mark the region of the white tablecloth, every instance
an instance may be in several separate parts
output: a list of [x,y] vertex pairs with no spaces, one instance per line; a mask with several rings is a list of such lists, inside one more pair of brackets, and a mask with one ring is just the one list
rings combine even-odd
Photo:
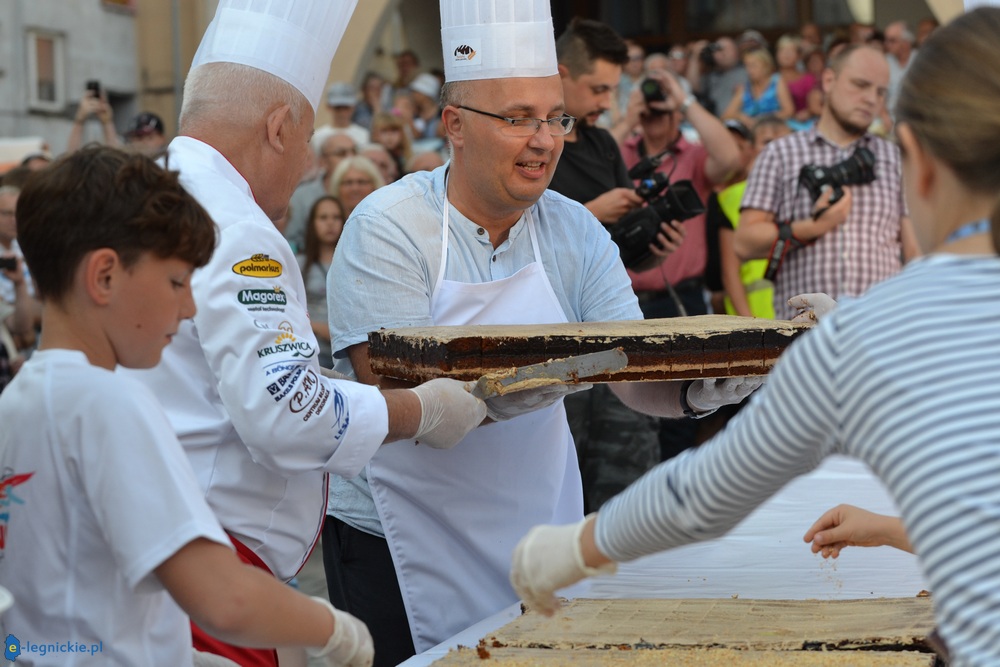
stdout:
[[[752,599],[813,599],[826,600],[886,597],[911,597],[927,587],[915,556],[889,548],[847,548],[837,560],[825,560],[813,553],[801,539],[806,530],[824,511],[840,503],[850,503],[878,513],[895,515],[899,513],[881,482],[859,461],[842,457],[830,457],[812,474],[794,480],[722,539],[686,546],[621,565],[616,576],[598,578],[563,594],[569,597],[619,598],[719,598],[736,596]],[[457,645],[475,646],[484,635],[502,626],[520,614],[517,603],[402,664],[406,667],[425,667]]]

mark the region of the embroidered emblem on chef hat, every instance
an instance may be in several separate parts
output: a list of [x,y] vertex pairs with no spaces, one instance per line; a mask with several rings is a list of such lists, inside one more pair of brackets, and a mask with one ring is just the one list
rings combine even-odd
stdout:
[[446,82],[519,77],[547,77],[558,73],[554,34],[549,0],[440,0],[442,27],[442,45]]
[[316,111],[329,75],[331,62],[358,0],[220,0],[217,11],[196,52],[191,69],[203,64],[215,62],[229,62],[251,66],[277,76],[299,90]]

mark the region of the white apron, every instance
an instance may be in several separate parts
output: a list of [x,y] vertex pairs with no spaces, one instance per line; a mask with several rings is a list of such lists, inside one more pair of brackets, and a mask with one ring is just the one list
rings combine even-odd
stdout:
[[[421,652],[518,600],[508,580],[512,552],[519,539],[534,525],[542,523],[569,523],[582,519],[582,485],[575,449],[561,400],[550,407],[508,421],[478,428],[451,450],[437,450],[408,441],[381,447],[368,465],[368,479],[394,563],[416,651]],[[567,321],[541,263],[532,214],[525,212],[535,260],[508,278],[485,283],[463,283],[444,280],[449,238],[449,206],[445,183],[441,266],[431,298],[431,312],[434,325],[563,323]]]

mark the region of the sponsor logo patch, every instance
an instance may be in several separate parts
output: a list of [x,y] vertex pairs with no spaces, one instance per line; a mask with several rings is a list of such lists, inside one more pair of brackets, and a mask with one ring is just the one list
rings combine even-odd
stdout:
[[[262,359],[277,354],[288,354],[285,361],[303,360],[311,358],[317,351],[307,341],[299,341],[294,334],[293,326],[288,321],[282,321],[277,327],[280,332],[275,339],[273,344],[257,350],[258,358]],[[266,374],[271,375],[274,371],[269,369]]]
[[461,41],[452,42],[453,46],[451,50],[452,56],[452,65],[458,67],[464,67],[473,66],[482,67],[482,57],[479,55],[481,51],[481,40],[477,38],[468,38]]
[[293,392],[290,399],[290,408],[293,413],[298,413],[306,409],[313,400],[319,394],[321,387],[325,390],[320,383],[314,371],[310,369],[302,379],[300,383],[297,391]]
[[272,289],[244,289],[239,291],[237,295],[238,302],[247,307],[248,312],[259,312],[263,311],[284,312],[287,301],[287,296],[279,286],[276,286]]
[[258,253],[233,265],[232,270],[238,275],[256,278],[274,278],[282,275],[283,267],[281,263],[276,260],[270,258],[269,255]]

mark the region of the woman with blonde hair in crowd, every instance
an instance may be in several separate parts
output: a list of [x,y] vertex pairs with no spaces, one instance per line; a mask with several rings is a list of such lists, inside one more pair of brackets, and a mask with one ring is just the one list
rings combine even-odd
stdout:
[[747,80],[735,88],[730,104],[722,115],[723,119],[736,119],[748,126],[753,126],[755,116],[774,115],[783,119],[791,119],[795,109],[787,84],[777,72],[774,59],[768,51],[761,47],[747,52],[742,58],[747,74]]
[[411,138],[407,130],[406,122],[399,116],[392,112],[381,112],[375,114],[372,119],[370,131],[370,138],[372,142],[382,144],[390,153],[397,164],[399,174],[405,173],[405,166],[412,156]]
[[[757,395],[716,438],[659,466],[577,525],[536,527],[522,540],[513,557],[512,581],[529,606],[551,614],[557,605],[554,592],[585,577],[614,570],[615,563],[724,534],[795,477],[815,469],[828,455],[843,454],[865,461],[882,480],[901,511],[903,525],[934,597],[934,613],[953,667],[1000,666],[1000,427],[1000,335],[1000,132],[1000,7],[982,7],[957,17],[927,40],[905,75],[895,111],[902,162],[902,182],[913,226],[924,255],[862,296],[833,310],[786,351]],[[833,512],[828,524],[812,527],[807,536],[821,549],[848,538],[826,539],[844,515]]]
[[333,368],[328,313],[326,277],[338,242],[342,233],[345,219],[342,205],[336,197],[326,194],[315,201],[308,214],[303,252],[297,258],[306,288],[307,308],[312,328],[319,344],[319,360],[322,367]]
[[343,208],[343,217],[346,221],[357,205],[367,196],[379,188],[384,186],[385,182],[378,168],[372,160],[363,156],[347,157],[339,163],[331,178],[329,193],[339,200]]

